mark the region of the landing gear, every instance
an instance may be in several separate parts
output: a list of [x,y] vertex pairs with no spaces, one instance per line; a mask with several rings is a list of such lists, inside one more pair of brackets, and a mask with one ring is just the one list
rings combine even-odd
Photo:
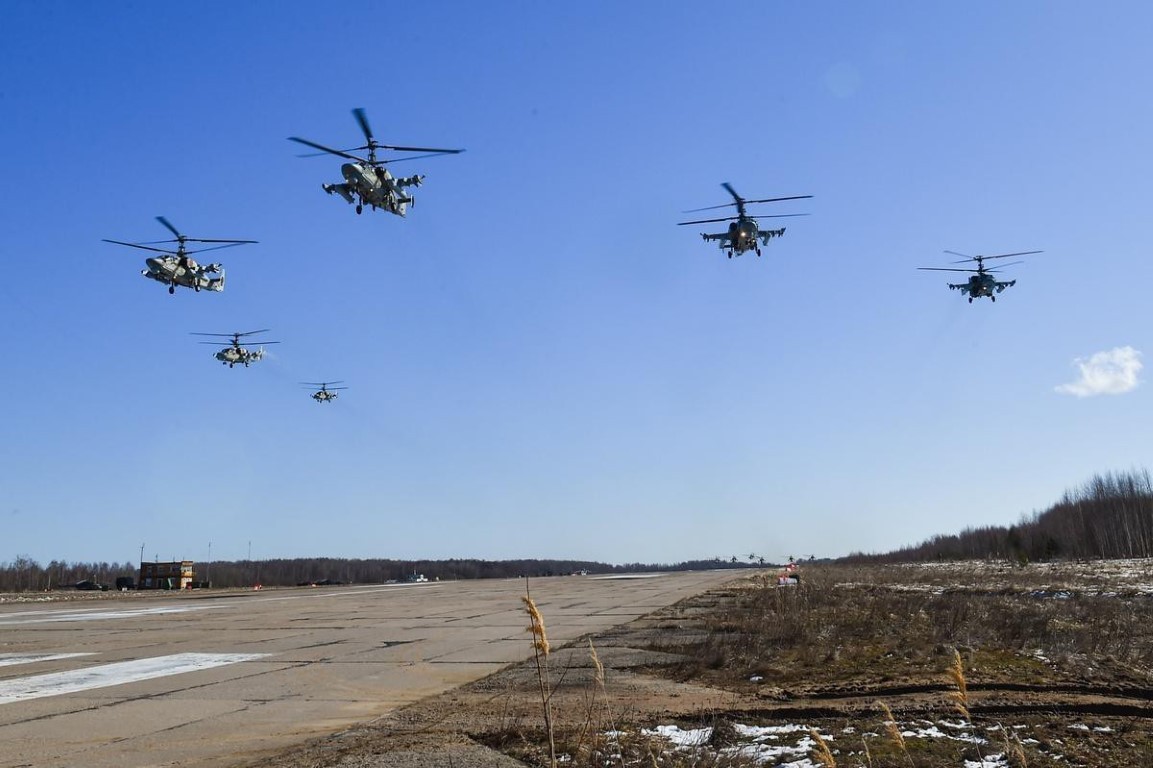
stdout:
[[356,212],[358,215],[362,213],[363,209],[362,205],[358,203],[356,207]]
[[759,258],[762,254],[760,247],[756,248],[756,254]]
[[175,286],[171,284],[168,288],[168,291],[170,295],[174,294],[175,292]]
[[968,298],[968,303],[972,304],[971,303],[973,302],[973,298],[971,297]]
[[995,296],[991,295],[990,296],[991,301],[995,303],[996,299]]

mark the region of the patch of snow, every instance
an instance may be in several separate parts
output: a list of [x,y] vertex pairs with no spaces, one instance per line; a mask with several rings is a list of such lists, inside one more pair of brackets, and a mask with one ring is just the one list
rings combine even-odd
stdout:
[[658,726],[654,729],[643,729],[642,734],[649,736],[660,736],[678,747],[689,747],[707,744],[714,730],[710,727],[685,730],[675,725],[666,726]]

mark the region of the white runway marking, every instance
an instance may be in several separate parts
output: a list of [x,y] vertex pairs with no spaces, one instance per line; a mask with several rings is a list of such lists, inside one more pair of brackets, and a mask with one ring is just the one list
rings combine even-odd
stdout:
[[149,615],[172,614],[192,611],[205,610],[215,606],[193,606],[170,606],[146,608],[94,611],[90,609],[65,609],[57,611],[35,611],[22,614],[14,614],[0,615],[0,626],[7,626],[44,623],[55,623],[81,621],[94,621],[140,617]]
[[14,653],[4,653],[0,655],[0,667],[13,665],[57,660],[62,659],[85,656],[94,655],[93,653],[29,653],[24,654]]
[[92,689],[118,685],[212,668],[262,658],[270,654],[220,654],[185,653],[154,658],[115,663],[79,670],[0,681],[0,704],[79,692]]

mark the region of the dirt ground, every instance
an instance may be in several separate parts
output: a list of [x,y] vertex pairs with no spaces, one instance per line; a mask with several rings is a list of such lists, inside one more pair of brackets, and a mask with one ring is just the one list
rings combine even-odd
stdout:
[[[1148,593],[1094,590],[1081,583],[1055,602],[1053,580],[1046,573],[1041,593],[1031,579],[1007,585],[984,580],[974,587],[955,574],[864,576],[834,569],[797,587],[776,587],[775,577],[750,577],[743,584],[701,595],[634,622],[549,653],[547,674],[554,749],[564,765],[710,765],[973,766],[984,768],[1027,766],[1153,766],[1153,676],[1145,664],[1151,642],[1139,627],[1153,628]],[[550,764],[538,666],[531,661],[292,751],[237,764],[302,768],[478,768]],[[771,734],[751,744],[740,729],[759,726],[795,734],[792,752],[768,752]],[[696,729],[697,746],[679,745],[649,731],[659,726]],[[819,759],[820,735],[830,749],[824,764]],[[943,635],[970,640],[970,644],[937,642]],[[960,682],[948,670],[959,664]]]

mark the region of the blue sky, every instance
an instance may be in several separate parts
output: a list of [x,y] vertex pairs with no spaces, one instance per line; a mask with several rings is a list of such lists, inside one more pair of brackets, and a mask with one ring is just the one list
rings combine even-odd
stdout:
[[[0,430],[0,559],[133,560],[140,556],[235,559],[305,556],[424,558],[568,557],[613,562],[668,562],[754,552],[769,559],[887,550],[969,526],[1010,524],[1099,472],[1150,466],[1150,397],[1139,367],[1150,342],[1148,212],[1153,164],[1153,57],[1146,40],[1153,10],[1141,2],[1085,3],[333,3],[8,2],[0,13],[0,168],[8,190],[0,214],[0,328],[7,393]],[[467,148],[466,154],[414,161],[396,170],[428,175],[408,218],[355,212],[320,186],[340,179],[338,158],[300,158],[288,135],[346,148],[361,143],[350,109],[363,106],[381,142]],[[100,242],[164,240],[159,214],[193,237],[260,240],[219,254],[229,273],[224,294],[168,293],[139,275],[143,253]],[[724,180],[749,198],[814,194],[766,211],[803,212],[763,253],[728,260],[681,211],[725,202]],[[994,305],[947,290],[949,275],[915,269],[949,264],[945,248],[975,255],[1043,249],[1008,271],[1019,282]],[[188,333],[260,330],[279,342],[258,366],[228,370]],[[333,405],[316,405],[296,382],[340,379],[351,387]]]

